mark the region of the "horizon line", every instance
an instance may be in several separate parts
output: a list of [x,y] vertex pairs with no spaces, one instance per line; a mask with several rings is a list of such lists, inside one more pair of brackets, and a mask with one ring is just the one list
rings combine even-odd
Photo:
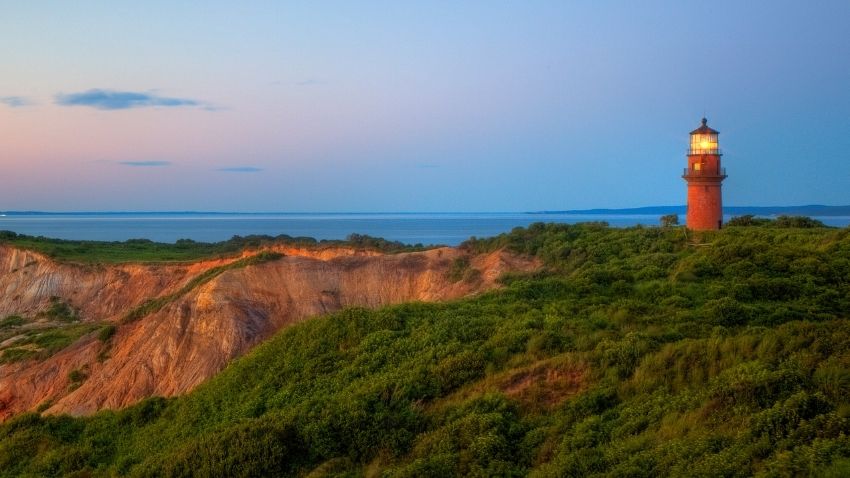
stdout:
[[[29,215],[108,215],[131,214],[140,215],[163,214],[232,215],[283,215],[287,214],[296,215],[353,215],[428,214],[510,214],[601,213],[607,212],[686,208],[685,204],[677,205],[660,205],[617,208],[558,209],[499,211],[214,211],[192,210],[122,210],[76,211],[70,210],[62,211],[40,210],[0,210],[0,214]],[[724,206],[723,210],[746,209],[783,209],[806,208],[850,208],[850,204],[840,205],[812,204],[799,204],[797,205],[742,206]]]

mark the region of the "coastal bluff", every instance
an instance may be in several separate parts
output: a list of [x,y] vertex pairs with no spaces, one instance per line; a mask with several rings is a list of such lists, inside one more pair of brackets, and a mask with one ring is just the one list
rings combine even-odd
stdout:
[[[0,421],[26,411],[79,415],[124,407],[151,396],[177,396],[190,391],[285,326],[347,307],[377,307],[405,302],[451,300],[499,287],[498,278],[507,272],[536,270],[540,261],[503,251],[475,255],[458,248],[443,247],[422,251],[391,254],[355,247],[296,247],[278,244],[241,252],[238,256],[183,263],[80,264],[55,260],[43,254],[9,245],[0,245],[0,317],[15,317],[0,338],[0,352],[28,338],[48,335],[66,327],[88,327],[68,345],[53,352],[0,363]],[[57,307],[66,309],[70,315],[61,321],[51,315]]]

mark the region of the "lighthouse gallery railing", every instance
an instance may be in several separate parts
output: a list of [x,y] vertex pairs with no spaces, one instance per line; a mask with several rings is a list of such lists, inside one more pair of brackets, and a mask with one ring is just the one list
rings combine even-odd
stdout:
[[683,176],[726,176],[726,171],[724,167],[719,168],[720,171],[716,170],[705,169],[697,170],[689,168],[684,168]]

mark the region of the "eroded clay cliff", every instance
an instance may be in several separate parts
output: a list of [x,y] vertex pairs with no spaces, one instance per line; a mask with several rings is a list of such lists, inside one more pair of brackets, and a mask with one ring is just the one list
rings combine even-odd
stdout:
[[[346,248],[299,248],[280,246],[267,249],[284,255],[271,261],[225,270],[211,279],[187,290],[186,286],[200,274],[231,263],[240,258],[203,261],[190,264],[158,264],[87,265],[58,263],[40,254],[0,245],[0,319],[13,314],[33,318],[59,299],[74,309],[80,323],[115,324],[115,334],[106,340],[93,331],[49,357],[0,364],[0,421],[23,411],[40,409],[50,413],[88,414],[100,409],[124,407],[150,396],[172,396],[187,392],[225,367],[227,363],[288,324],[349,306],[375,307],[409,301],[431,301],[451,299],[497,287],[496,279],[506,271],[534,269],[536,262],[501,251],[467,258],[461,250],[447,248],[391,255]],[[171,295],[172,299],[150,313],[128,322],[127,314],[150,300]],[[464,279],[457,277],[458,258],[468,269]],[[245,251],[244,258],[260,251]]]

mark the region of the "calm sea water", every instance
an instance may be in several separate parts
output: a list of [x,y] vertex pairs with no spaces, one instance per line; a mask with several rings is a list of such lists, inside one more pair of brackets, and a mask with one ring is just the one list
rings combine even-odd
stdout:
[[[158,214],[48,214],[0,216],[0,230],[9,230],[23,234],[65,239],[119,241],[136,238],[143,238],[161,242],[172,242],[184,238],[207,242],[223,241],[237,235],[245,236],[253,234],[303,236],[325,239],[343,239],[352,233],[366,234],[411,244],[437,244],[456,245],[472,236],[488,237],[536,222],[574,223],[592,221],[605,221],[615,227],[658,224],[659,215],[617,215],[498,213],[310,214],[283,213],[279,214],[210,214],[180,213]],[[822,221],[830,225],[843,226],[850,224],[850,217],[819,217]]]

